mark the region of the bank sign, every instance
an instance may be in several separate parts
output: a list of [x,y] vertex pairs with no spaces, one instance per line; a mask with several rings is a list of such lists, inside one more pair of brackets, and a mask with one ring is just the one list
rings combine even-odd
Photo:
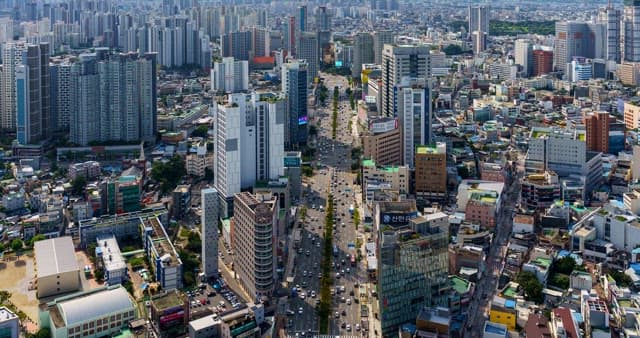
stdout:
[[412,219],[416,218],[419,214],[416,212],[409,213],[382,213],[380,218],[382,224],[387,224],[391,225],[398,224],[398,225],[402,224],[406,224]]

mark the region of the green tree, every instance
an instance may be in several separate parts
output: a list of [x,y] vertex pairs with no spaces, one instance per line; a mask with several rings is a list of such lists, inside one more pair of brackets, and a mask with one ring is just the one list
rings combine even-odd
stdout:
[[0,243],[0,253],[3,253],[5,249],[5,247],[3,243]]
[[568,275],[572,273],[576,266],[576,262],[573,258],[569,256],[566,256],[554,262],[552,270],[559,273],[563,274]]
[[34,243],[38,241],[44,240],[47,238],[42,234],[38,234],[36,235],[30,239],[29,244],[30,247],[33,247]]
[[20,251],[23,247],[24,245],[23,241],[19,239],[14,239],[11,243],[11,247],[14,252]]
[[72,193],[75,195],[80,195],[84,193],[85,188],[87,184],[87,179],[83,176],[77,176],[72,182]]
[[544,300],[543,287],[542,283],[539,282],[534,273],[528,271],[524,271],[519,273],[517,277],[517,281],[523,288],[525,292],[525,298],[538,304],[542,303]]
[[186,170],[184,160],[180,156],[176,155],[166,162],[159,161],[155,161],[152,166],[151,177],[161,184],[161,192],[164,194],[174,189],[186,174]]
[[194,232],[190,232],[189,234],[187,248],[190,251],[196,253],[200,253],[201,251],[202,246],[201,239],[198,233]]
[[208,135],[208,126],[206,125],[200,125],[192,132],[191,136],[194,137],[199,137],[206,138]]
[[443,48],[443,52],[447,55],[459,55],[464,53],[464,51],[461,46],[455,44],[451,44]]

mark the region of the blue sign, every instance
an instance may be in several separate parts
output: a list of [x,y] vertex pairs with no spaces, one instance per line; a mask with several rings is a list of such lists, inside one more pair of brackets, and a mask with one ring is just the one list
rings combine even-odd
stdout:
[[338,60],[336,60],[335,63],[335,67],[338,68],[342,67],[343,66],[343,62]]
[[416,218],[418,214],[417,211],[416,212],[404,213],[382,213],[380,218],[382,224],[391,224],[389,225],[398,224],[404,224],[408,223],[411,219]]
[[298,122],[299,125],[303,125],[308,123],[308,117],[306,116],[301,116],[303,117],[299,117]]

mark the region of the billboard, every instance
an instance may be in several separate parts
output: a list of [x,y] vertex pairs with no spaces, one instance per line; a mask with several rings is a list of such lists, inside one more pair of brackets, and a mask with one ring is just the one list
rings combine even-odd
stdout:
[[417,211],[413,212],[403,213],[381,213],[380,218],[382,224],[397,225],[401,225],[406,224],[412,219],[417,217],[418,215]]
[[300,125],[304,125],[308,123],[308,116],[303,116],[298,118],[298,124]]
[[374,134],[387,132],[395,129],[399,126],[398,125],[397,119],[384,119],[386,120],[371,121],[369,125],[369,130]]

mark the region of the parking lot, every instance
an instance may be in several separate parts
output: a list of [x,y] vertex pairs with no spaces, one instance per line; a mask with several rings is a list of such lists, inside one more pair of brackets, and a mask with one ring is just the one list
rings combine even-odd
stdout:
[[187,295],[189,299],[191,315],[192,318],[196,318],[204,316],[208,314],[213,313],[220,315],[246,307],[245,300],[229,289],[223,279],[220,279],[212,285],[201,283],[198,289],[192,291],[188,291]]

